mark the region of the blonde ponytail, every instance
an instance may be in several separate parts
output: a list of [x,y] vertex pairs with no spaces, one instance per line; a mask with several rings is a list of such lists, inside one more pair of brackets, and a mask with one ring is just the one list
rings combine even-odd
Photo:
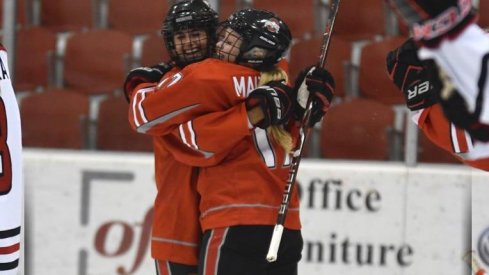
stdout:
[[[267,131],[274,141],[276,142],[289,154],[292,150],[292,138],[289,132],[284,129],[282,125],[278,125],[274,126],[267,127]],[[261,72],[259,86],[265,85],[267,83],[271,81],[283,80],[286,83],[288,83],[288,78],[287,74],[281,68],[276,68],[270,71]]]

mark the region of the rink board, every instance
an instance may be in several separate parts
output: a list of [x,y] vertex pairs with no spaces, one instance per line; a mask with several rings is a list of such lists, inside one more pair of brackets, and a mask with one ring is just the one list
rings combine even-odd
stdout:
[[[489,262],[489,257],[483,253],[489,250],[489,203],[486,198],[489,194],[489,174],[462,166],[444,165],[421,165],[410,169],[401,164],[374,162],[346,162],[302,160],[298,179],[300,186],[304,247],[299,273],[310,275],[336,274],[349,275],[403,275],[436,274],[451,275],[470,274],[461,257],[470,249],[480,249],[481,263]],[[147,237],[151,226],[151,207],[155,193],[152,154],[110,153],[88,153],[64,151],[27,150],[25,154],[26,213],[26,274],[46,275],[57,274],[89,275],[128,274],[155,274]]]

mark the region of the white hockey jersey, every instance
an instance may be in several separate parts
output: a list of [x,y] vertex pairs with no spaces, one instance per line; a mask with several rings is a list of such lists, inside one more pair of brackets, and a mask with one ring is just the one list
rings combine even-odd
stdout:
[[447,74],[456,86],[458,91],[465,101],[469,112],[479,114],[478,118],[480,123],[485,125],[489,125],[489,84],[487,80],[489,80],[489,35],[476,24],[472,24],[465,29],[459,36],[452,40],[448,39],[444,40],[438,48],[421,48],[418,53],[419,59],[434,59],[437,63]]
[[21,126],[19,110],[14,91],[12,86],[8,64],[7,53],[4,47],[0,43],[0,172],[0,275],[14,275],[18,273],[19,260],[20,256],[20,237],[23,207],[22,151],[21,138]]

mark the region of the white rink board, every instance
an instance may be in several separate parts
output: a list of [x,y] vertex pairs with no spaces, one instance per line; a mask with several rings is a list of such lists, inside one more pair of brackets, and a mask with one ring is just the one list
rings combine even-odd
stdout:
[[[489,226],[489,203],[485,198],[489,191],[489,174],[458,166],[423,166],[408,169],[404,165],[369,162],[339,162],[302,160],[298,178],[301,188],[301,212],[305,244],[298,274],[309,275],[340,274],[345,275],[416,275],[420,274],[451,275],[470,274],[461,257],[471,244],[476,249],[480,234]],[[60,151],[26,150],[25,156],[27,252],[26,257],[26,274],[45,275],[57,274],[86,275],[133,274],[155,274],[154,266],[149,254],[149,222],[148,218],[155,193],[152,154],[119,154]],[[481,192],[472,195],[473,199],[470,205],[471,181]]]

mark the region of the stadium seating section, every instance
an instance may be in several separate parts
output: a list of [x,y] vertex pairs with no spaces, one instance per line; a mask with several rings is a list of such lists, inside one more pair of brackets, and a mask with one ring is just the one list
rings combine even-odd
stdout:
[[78,31],[84,29],[94,28],[96,25],[97,7],[93,5],[97,1],[85,0],[76,1],[68,0],[42,0],[40,3],[40,24],[55,31]]
[[88,128],[89,101],[88,96],[75,90],[59,89],[47,89],[40,93],[35,93],[24,98],[21,102],[21,113],[23,146],[28,147],[51,148],[76,149],[82,149],[87,148]]
[[133,34],[139,34],[150,33],[160,29],[162,25],[162,21],[169,7],[168,0],[116,0],[116,1],[112,0],[108,2],[108,27],[114,29],[124,31]]
[[17,91],[25,91],[34,90],[39,87],[45,87],[51,84],[54,72],[54,57],[56,46],[56,35],[57,34],[46,28],[40,27],[31,27],[27,28],[22,28],[17,31],[17,35],[15,67],[15,81],[14,83]]
[[388,77],[385,60],[389,51],[400,46],[407,38],[402,36],[398,37],[392,37],[377,41],[373,41],[367,44],[362,48],[359,69],[359,91],[361,96],[365,98],[370,98],[386,104],[403,104],[404,99],[402,94]]
[[331,108],[322,123],[321,138],[321,147],[322,157],[332,159],[379,160],[377,161],[389,160],[391,142],[389,138],[394,126],[394,112],[391,107],[370,99],[357,98],[345,101]]
[[479,25],[484,28],[489,28],[489,1],[485,0],[479,0]]
[[[16,0],[16,11],[17,9],[16,16],[16,26],[17,28],[25,26],[27,22],[28,13],[27,2],[29,0]],[[3,16],[4,12],[3,8],[4,2],[3,0],[0,0],[0,27],[3,28]]]
[[130,128],[127,117],[128,115],[128,103],[123,96],[111,96],[100,103],[97,124],[96,148],[100,150],[134,151],[144,151],[148,152],[152,151],[152,138],[149,136],[139,134]]
[[132,53],[133,37],[122,31],[107,29],[97,29],[84,32],[75,33],[67,39],[64,57],[63,83],[66,87],[83,89],[92,94],[110,93],[120,88],[126,73],[129,69],[132,61]]
[[[149,66],[170,60],[160,33],[164,16],[174,0],[16,0],[15,87],[20,103],[24,132],[25,147],[152,152],[152,141],[150,137],[135,133],[129,126],[127,120],[127,102],[121,94],[121,87],[128,70],[138,66]],[[385,57],[388,51],[400,45],[408,35],[405,26],[398,24],[399,30],[388,32],[393,13],[382,0],[346,0],[341,3],[325,66],[336,79],[336,99],[328,115],[316,130],[318,139],[314,143],[308,142],[308,155],[332,159],[373,160],[398,160],[403,153],[404,130],[398,130],[399,111],[403,103],[402,95],[388,79],[385,67]],[[290,26],[293,36],[293,43],[287,55],[292,81],[302,69],[318,62],[328,8],[328,0],[221,0],[210,3],[218,3],[219,16],[222,21],[233,12],[242,8],[251,7],[274,11]],[[439,149],[424,138],[419,137],[419,161],[458,163],[456,159]],[[489,1],[480,1],[481,15],[478,23],[484,27],[489,27]],[[0,16],[2,16],[3,1],[0,0]],[[50,128],[44,127],[48,121]]]

